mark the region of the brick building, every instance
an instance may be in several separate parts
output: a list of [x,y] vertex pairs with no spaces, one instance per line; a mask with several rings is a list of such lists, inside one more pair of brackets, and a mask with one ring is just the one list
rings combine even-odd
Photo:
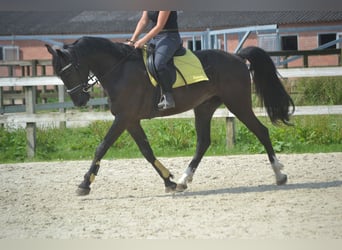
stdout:
[[[50,57],[44,46],[45,43],[69,43],[74,41],[77,36],[88,35],[131,34],[134,30],[136,24],[140,17],[140,12],[134,11],[69,11],[40,12],[0,11],[0,60],[16,60],[49,59]],[[264,48],[269,51],[276,50],[310,50],[332,41],[342,38],[342,11],[245,11],[239,12],[221,11],[178,11],[180,32],[194,32],[210,30],[230,29],[240,27],[268,25],[273,24],[277,25],[278,30],[267,34],[255,32],[249,35],[243,46],[256,45]],[[229,52],[233,52],[244,33],[236,33],[227,35],[226,46],[223,39],[219,38],[220,48],[226,47]],[[311,58],[309,62],[310,66],[335,65],[339,62],[339,56],[319,56]],[[184,45],[192,48],[194,40],[184,39]],[[332,48],[338,48],[342,45],[341,41],[328,47]],[[294,60],[289,66],[298,66],[303,63]],[[201,40],[195,40],[197,49],[201,47]],[[122,41],[123,39],[113,39],[115,41]]]

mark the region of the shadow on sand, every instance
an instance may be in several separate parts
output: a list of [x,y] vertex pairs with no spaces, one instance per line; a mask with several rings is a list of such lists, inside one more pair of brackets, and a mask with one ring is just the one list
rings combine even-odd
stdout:
[[310,189],[325,189],[329,188],[342,187],[342,181],[336,180],[337,181],[319,182],[314,182],[291,184],[287,184],[282,186],[278,186],[274,184],[267,185],[251,186],[246,186],[216,189],[197,191],[188,191],[176,193],[172,193],[157,195],[144,195],[142,196],[133,194],[128,196],[124,196],[112,197],[104,196],[100,197],[96,196],[88,196],[82,197],[82,201],[98,200],[102,200],[129,199],[140,199],[151,198],[155,197],[160,198],[166,197],[179,198],[193,196],[206,196],[228,194],[238,194],[255,193],[259,193],[273,191],[299,190]]
[[267,192],[271,191],[290,190],[313,189],[321,189],[338,187],[342,187],[342,181],[336,180],[338,181],[322,182],[310,182],[306,183],[288,184],[282,186],[270,185],[249,186],[243,187],[237,187],[217,189],[198,191],[187,191],[183,193],[176,194],[175,197],[180,196],[206,196],[210,195],[231,194],[256,193]]

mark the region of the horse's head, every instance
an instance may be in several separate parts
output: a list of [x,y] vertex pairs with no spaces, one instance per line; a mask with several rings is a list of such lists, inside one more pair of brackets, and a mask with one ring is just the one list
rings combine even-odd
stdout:
[[89,100],[90,96],[88,92],[89,88],[88,79],[89,74],[89,70],[87,66],[80,63],[74,52],[67,48],[63,49],[53,49],[50,45],[46,45],[47,49],[52,56],[52,64],[57,76],[59,76],[63,82],[67,90],[67,92],[70,96],[75,106],[85,106]]

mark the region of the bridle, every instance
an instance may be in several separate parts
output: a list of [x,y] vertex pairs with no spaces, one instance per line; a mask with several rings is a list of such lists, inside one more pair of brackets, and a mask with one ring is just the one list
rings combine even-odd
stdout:
[[[78,84],[74,87],[70,89],[66,89],[67,94],[74,94],[80,91],[86,93],[90,92],[90,89],[95,85],[99,83],[99,81],[97,77],[91,72],[90,72],[88,76],[88,78],[87,82],[85,82]],[[58,74],[61,78],[63,74],[64,74],[71,70],[77,72],[79,82],[82,82],[81,77],[81,75],[79,69],[79,64],[78,62],[74,63],[71,61],[70,63],[65,66],[60,70]],[[127,60],[130,55],[134,53],[134,50],[133,50],[129,53],[113,66],[109,71],[104,74],[101,78],[104,78],[121,64],[126,60]],[[76,57],[76,62],[77,60],[77,55],[75,55]],[[70,53],[69,50],[68,53]]]
[[[82,91],[86,93],[90,92],[90,90],[95,84],[99,83],[99,81],[94,74],[90,73],[88,77],[88,78],[87,82],[85,82],[81,83],[70,89],[66,89],[66,92],[69,94],[74,94],[77,92]],[[82,82],[78,66],[73,64],[72,62],[65,66],[60,70],[58,75],[62,77],[62,75],[71,70],[77,72],[78,77],[80,81],[78,82]]]

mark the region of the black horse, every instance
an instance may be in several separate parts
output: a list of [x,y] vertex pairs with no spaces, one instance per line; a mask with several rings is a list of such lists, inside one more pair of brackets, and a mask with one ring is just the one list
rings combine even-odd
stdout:
[[[106,135],[95,151],[95,155],[89,170],[85,175],[83,181],[79,186],[78,195],[87,195],[90,191],[90,186],[99,170],[101,160],[109,148],[126,129],[137,143],[142,154],[152,165],[164,181],[166,191],[184,191],[187,187],[187,183],[191,181],[197,167],[211,142],[210,135],[210,125],[213,114],[222,103],[242,122],[254,133],[266,149],[278,185],[285,184],[287,180],[287,175],[281,173],[282,165],[277,159],[269,137],[268,129],[260,123],[252,110],[250,73],[252,73],[256,92],[261,99],[271,121],[276,124],[279,120],[288,125],[291,113],[290,108],[294,109],[293,101],[287,93],[278,77],[274,63],[264,50],[257,47],[248,47],[243,49],[236,55],[217,50],[210,50],[196,51],[195,55],[199,58],[210,80],[174,89],[175,108],[164,111],[157,110],[157,103],[159,91],[151,85],[143,61],[141,51],[121,43],[114,43],[104,38],[82,37],[70,45],[66,45],[60,49],[55,49],[46,44],[48,51],[53,55],[53,66],[56,73],[62,80],[75,106],[84,106],[90,99],[88,77],[91,72],[97,77],[108,96],[108,101],[111,112],[115,117],[114,121]],[[156,159],[141,125],[139,120],[180,113],[194,108],[197,137],[197,144],[196,153],[178,183],[172,182],[173,175]],[[247,59],[251,65],[249,69],[246,63]]]

